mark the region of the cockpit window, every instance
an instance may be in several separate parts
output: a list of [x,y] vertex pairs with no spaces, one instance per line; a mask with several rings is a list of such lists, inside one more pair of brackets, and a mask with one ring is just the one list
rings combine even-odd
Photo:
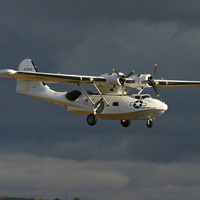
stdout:
[[137,99],[143,99],[150,98],[150,95],[144,94],[146,95],[138,95],[134,97]]
[[142,97],[143,99],[148,98],[150,98],[150,95],[142,95]]
[[135,96],[136,99],[141,99],[141,96]]
[[65,96],[68,100],[73,101],[74,101],[80,97],[82,93],[80,91],[76,90],[72,90],[72,91],[66,93]]

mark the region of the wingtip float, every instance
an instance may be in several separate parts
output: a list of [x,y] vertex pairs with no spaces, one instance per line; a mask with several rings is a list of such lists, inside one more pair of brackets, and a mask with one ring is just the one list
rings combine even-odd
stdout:
[[4,69],[0,70],[0,77],[8,77],[12,75],[17,73],[17,71],[10,69]]

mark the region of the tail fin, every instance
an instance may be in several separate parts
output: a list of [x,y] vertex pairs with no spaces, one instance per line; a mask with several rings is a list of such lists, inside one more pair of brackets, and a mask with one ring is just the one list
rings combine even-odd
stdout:
[[[50,88],[47,86],[42,82],[26,80],[21,79],[17,79],[16,91],[19,93],[26,94],[32,96],[39,96],[36,94],[40,94],[44,92]],[[29,71],[37,73],[36,67],[31,59],[24,59],[20,64],[18,70],[21,71]]]
[[[51,89],[45,84],[42,82],[29,80],[21,79],[17,79],[17,82],[16,91],[19,93],[33,97],[46,101],[60,105],[65,106],[66,106],[66,103],[61,101],[59,98],[61,94],[61,98],[66,98],[64,97],[65,93],[63,92],[60,93],[62,94]],[[31,73],[37,73],[36,67],[33,62],[33,61],[29,59],[24,59],[20,64],[18,69],[20,72],[31,71]]]
[[36,67],[31,59],[24,59],[20,64],[18,70],[21,71],[28,71],[37,72]]

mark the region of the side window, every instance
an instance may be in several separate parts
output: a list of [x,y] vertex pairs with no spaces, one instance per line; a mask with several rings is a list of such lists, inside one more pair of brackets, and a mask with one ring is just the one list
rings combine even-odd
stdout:
[[74,101],[80,97],[82,93],[80,91],[76,90],[72,90],[72,91],[66,93],[65,96],[68,100],[73,101]]
[[118,102],[113,102],[113,106],[119,106],[121,104]]

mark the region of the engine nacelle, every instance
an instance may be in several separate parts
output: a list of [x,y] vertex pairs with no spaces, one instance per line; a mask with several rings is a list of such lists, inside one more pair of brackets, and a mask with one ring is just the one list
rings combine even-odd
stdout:
[[[100,76],[103,76],[105,78],[109,86],[110,85],[115,85],[113,86],[117,85],[121,85],[119,76],[115,73],[110,73],[108,74],[104,74]],[[122,73],[118,73],[122,76],[124,76],[124,74]]]
[[127,79],[125,85],[125,87],[129,87],[139,89],[137,90],[141,90],[145,88],[150,88],[151,86],[149,84],[150,78],[152,77],[151,74],[142,74],[140,75],[134,75],[128,78]]
[[[125,87],[136,88],[137,90],[141,90],[145,88],[149,88],[153,86],[150,85],[151,78],[152,80],[152,75],[150,74],[146,74],[134,75],[130,76],[127,78],[126,79],[124,74],[120,72],[119,75],[115,73],[106,74],[100,75],[103,76],[106,80],[108,85],[119,86],[123,85],[121,83],[122,80],[120,79],[123,77],[125,78],[124,85]],[[121,77],[118,76],[120,75]]]

